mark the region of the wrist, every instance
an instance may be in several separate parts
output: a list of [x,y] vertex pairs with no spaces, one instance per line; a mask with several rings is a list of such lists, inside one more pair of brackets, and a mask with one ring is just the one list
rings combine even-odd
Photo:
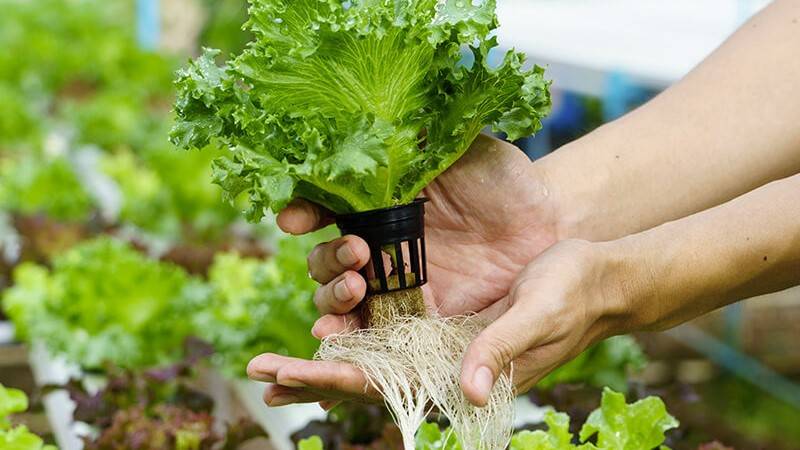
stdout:
[[624,334],[651,329],[658,320],[660,314],[657,299],[657,286],[653,262],[645,243],[635,235],[611,241],[594,243],[598,257],[602,262],[603,289],[602,296],[604,304],[603,316],[609,330],[608,335]]
[[[562,254],[569,270],[559,272],[567,277],[567,285],[571,293],[567,297],[570,303],[571,316],[580,318],[580,324],[571,326],[575,328],[586,327],[586,334],[590,342],[596,342],[612,336],[629,333],[641,329],[642,325],[639,308],[640,300],[651,292],[646,271],[641,269],[635,250],[629,247],[630,243],[621,241],[599,242],[592,242],[576,239],[567,239],[556,244],[542,257],[535,261],[541,263],[551,254]],[[546,261],[548,266],[559,266],[551,261]]]
[[599,129],[582,138],[567,144],[534,163],[546,186],[557,222],[557,233],[559,240],[574,238],[595,241],[618,237],[608,232],[606,213],[608,202],[615,198],[615,194],[611,191],[610,175],[604,163],[591,152],[591,148],[602,148],[598,138],[609,125],[605,125]]

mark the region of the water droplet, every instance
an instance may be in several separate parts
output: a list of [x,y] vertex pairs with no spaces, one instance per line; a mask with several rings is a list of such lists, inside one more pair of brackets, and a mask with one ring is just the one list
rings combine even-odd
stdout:
[[277,24],[281,24],[283,23],[283,19],[281,18],[276,18],[272,21],[275,21],[273,22]]
[[461,8],[465,7],[464,6],[464,2],[462,1],[458,1],[455,3],[456,7]]

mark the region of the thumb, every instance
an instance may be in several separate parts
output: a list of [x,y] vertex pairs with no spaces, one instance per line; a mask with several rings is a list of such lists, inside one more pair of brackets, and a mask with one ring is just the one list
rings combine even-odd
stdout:
[[477,336],[467,348],[462,363],[461,386],[466,398],[473,404],[480,407],[487,405],[493,387],[498,377],[509,364],[529,348],[535,339],[534,331],[537,327],[532,327],[532,321],[519,304],[515,304]]

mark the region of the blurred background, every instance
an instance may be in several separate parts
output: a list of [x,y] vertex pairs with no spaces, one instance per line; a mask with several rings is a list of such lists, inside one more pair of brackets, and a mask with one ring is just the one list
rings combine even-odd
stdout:
[[[66,450],[75,444],[66,394],[56,398],[40,388],[44,385],[65,383],[77,373],[112,372],[100,366],[111,360],[119,370],[135,371],[182,360],[181,340],[197,334],[216,349],[211,365],[227,379],[239,379],[248,358],[264,350],[303,356],[313,355],[315,344],[307,335],[315,315],[309,299],[314,287],[306,277],[305,252],[332,232],[295,241],[282,237],[270,219],[255,225],[244,222],[235,203],[224,202],[219,189],[211,183],[211,163],[224,149],[187,152],[174,149],[166,138],[172,123],[173,73],[203,46],[221,48],[224,55],[241,50],[250,37],[240,28],[247,18],[246,0],[0,0],[0,286],[3,310],[0,314],[0,384],[22,389],[32,397],[32,409],[19,419]],[[530,395],[537,404],[550,404],[579,417],[597,406],[599,388],[608,384],[627,391],[632,398],[656,392],[683,424],[679,432],[670,436],[672,448],[693,448],[715,439],[740,449],[800,449],[800,290],[795,289],[735,305],[665,333],[635,336],[635,341],[605,343]],[[639,106],[682,77],[740,25],[769,2],[761,0],[498,0],[500,46],[524,51],[532,62],[546,67],[553,84],[554,110],[539,135],[515,143],[533,159],[538,158]],[[348,411],[314,423],[313,432],[339,436],[339,441],[369,441],[353,429],[380,435],[385,413]],[[246,405],[216,392],[213,415],[245,417]],[[211,375],[189,382],[199,392],[222,389]]]

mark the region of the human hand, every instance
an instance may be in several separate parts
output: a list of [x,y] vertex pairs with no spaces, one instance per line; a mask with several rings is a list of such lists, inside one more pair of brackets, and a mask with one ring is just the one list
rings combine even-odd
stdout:
[[[508,143],[481,135],[463,158],[426,188],[424,195],[430,199],[426,209],[426,235],[429,281],[423,288],[424,298],[430,309],[444,316],[475,313],[491,320],[503,309],[498,300],[505,298],[518,274],[533,258],[557,240],[559,224],[544,177],[519,149]],[[358,326],[358,315],[351,313],[366,294],[366,281],[356,272],[369,261],[369,249],[364,241],[354,236],[346,236],[318,246],[309,257],[310,275],[323,285],[316,292],[314,300],[322,316],[314,326],[313,333],[318,338],[344,331],[347,326]],[[251,378],[272,383],[264,395],[268,404],[276,405],[299,401],[306,402],[329,398],[363,397],[366,381],[361,373],[350,366],[329,362],[310,362],[266,353],[254,359],[247,368]],[[296,201],[279,215],[278,224],[285,231],[300,235],[331,223],[334,217],[306,201]]]
[[481,406],[486,404],[493,385],[501,373],[512,368],[513,382],[518,392],[524,392],[535,386],[545,375],[574,358],[591,345],[610,336],[625,333],[635,328],[638,318],[632,300],[641,297],[648,287],[646,278],[631,263],[630,252],[621,252],[617,244],[598,243],[576,240],[562,240],[534,259],[520,274],[513,284],[508,295],[498,303],[495,312],[499,316],[467,347],[462,364],[461,385],[466,397],[471,403]]

